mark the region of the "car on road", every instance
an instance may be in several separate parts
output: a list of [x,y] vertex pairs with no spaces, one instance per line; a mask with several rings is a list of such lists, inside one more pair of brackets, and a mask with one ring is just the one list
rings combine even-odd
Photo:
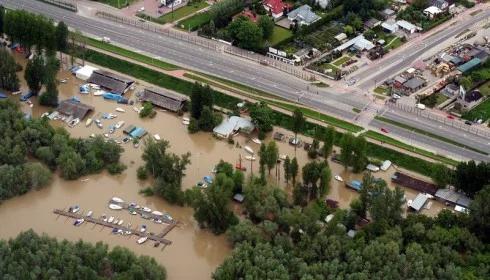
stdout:
[[448,119],[452,119],[453,121],[454,117],[455,116],[450,115],[447,116]]
[[417,108],[421,110],[425,110],[426,106],[425,105],[421,103],[417,103],[416,105],[416,109]]
[[471,126],[472,124],[472,122],[467,120],[466,122],[465,120],[465,124]]
[[381,127],[383,128],[380,128],[381,131],[385,133],[389,133],[389,131],[385,128]]
[[106,43],[110,43],[111,41],[112,40],[108,37],[103,37],[102,40],[102,42]]
[[393,94],[392,97],[395,99],[400,99],[401,97],[401,96],[397,94]]

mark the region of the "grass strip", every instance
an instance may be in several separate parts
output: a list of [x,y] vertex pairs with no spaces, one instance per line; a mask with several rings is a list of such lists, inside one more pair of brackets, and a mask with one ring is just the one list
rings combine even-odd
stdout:
[[[143,66],[126,61],[89,49],[85,51],[85,59],[90,62],[122,73],[158,86],[173,90],[185,95],[190,96],[193,83],[150,69]],[[431,172],[432,163],[422,159],[388,148],[384,147],[368,142],[367,156],[382,160],[390,160],[400,167],[419,173],[423,175],[430,176]],[[240,99],[236,97],[227,95],[221,92],[214,90],[215,102],[216,105],[227,109],[233,110]],[[291,115],[274,110],[272,118],[274,126],[278,126],[292,131],[293,120]],[[310,122],[306,122],[301,134],[311,137],[326,130],[325,126]],[[343,133],[337,131],[335,144],[339,145]]]
[[103,42],[99,40],[87,37],[85,37],[87,44],[96,48],[110,52],[119,55],[153,66],[169,71],[175,70],[182,69],[182,68],[172,64],[162,61],[158,59],[152,59],[152,58],[142,54],[122,48],[108,43]]
[[429,151],[412,146],[382,134],[371,130],[370,130],[362,134],[365,136],[365,137],[384,142],[385,143],[420,155],[454,166],[458,164],[458,162],[454,160],[434,153]]
[[432,133],[427,131],[410,126],[399,122],[382,117],[378,116],[374,118],[383,122],[391,124],[402,128],[408,130],[439,140],[450,144],[470,150],[476,152],[486,155],[488,155],[488,153],[452,140]]

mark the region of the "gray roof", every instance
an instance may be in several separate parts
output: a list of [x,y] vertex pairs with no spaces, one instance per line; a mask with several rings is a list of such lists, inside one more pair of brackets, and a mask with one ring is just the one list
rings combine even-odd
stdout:
[[415,77],[405,82],[403,85],[408,88],[412,89],[416,89],[420,87],[425,84],[426,81],[421,78],[417,77]]
[[60,113],[65,115],[72,116],[73,118],[77,118],[82,121],[89,112],[94,110],[94,107],[89,105],[84,104],[80,102],[75,101],[71,99],[67,99],[60,102],[57,109]]
[[234,195],[233,198],[236,201],[240,203],[242,203],[243,202],[245,197],[243,196],[245,195],[241,194],[238,193]]
[[180,111],[183,108],[184,104],[187,100],[187,98],[171,92],[159,90],[155,88],[146,88],[143,92],[140,98],[144,101],[148,101],[152,103],[152,104],[171,111],[176,112]]
[[363,35],[360,35],[346,42],[339,46],[334,50],[338,51],[342,51],[351,47],[352,46],[359,50],[369,50],[375,47],[375,45],[370,41],[366,39]]
[[320,17],[313,12],[310,6],[306,4],[288,13],[288,18],[291,20],[297,20],[298,22],[302,22],[305,24],[310,24],[320,19]]
[[450,189],[439,189],[434,196],[448,202],[467,208],[468,208],[471,201],[471,199],[467,197],[467,196],[463,194]]
[[410,206],[410,208],[414,209],[416,211],[420,211],[421,209],[424,205],[428,199],[426,195],[421,193],[420,192],[412,202]]
[[391,9],[388,8],[384,10],[383,9],[382,14],[383,14],[387,16],[391,16],[395,14],[395,11]]
[[89,83],[96,84],[100,86],[110,92],[114,94],[121,95],[125,93],[127,89],[134,83],[134,81],[106,71],[100,70],[95,70],[87,81]]
[[219,125],[213,129],[213,132],[219,136],[223,137],[227,137],[231,134],[239,130],[242,132],[249,133],[253,131],[255,127],[253,123],[250,120],[236,116],[232,116],[227,119],[223,120],[223,122]]

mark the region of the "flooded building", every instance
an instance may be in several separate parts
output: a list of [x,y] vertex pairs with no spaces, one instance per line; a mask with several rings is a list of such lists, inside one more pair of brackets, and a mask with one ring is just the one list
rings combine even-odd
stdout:
[[114,74],[109,72],[100,70],[92,71],[92,74],[86,82],[98,85],[103,89],[111,93],[119,95],[123,95],[134,84],[134,80],[128,79]]
[[64,115],[71,116],[74,118],[78,118],[79,120],[83,120],[87,114],[91,111],[94,111],[94,107],[80,102],[72,99],[68,99],[60,102],[57,109],[58,112]]
[[427,194],[435,195],[435,194],[437,190],[437,186],[435,185],[421,180],[402,173],[400,172],[395,172],[391,179],[393,183],[400,185],[404,187],[410,188],[420,192],[429,193]]
[[159,90],[155,88],[147,88],[140,94],[140,100],[149,102],[154,105],[173,112],[178,112],[182,110],[189,98],[167,91]]
[[213,132],[216,136],[224,138],[228,138],[229,136],[239,132],[243,132],[249,135],[255,128],[254,124],[250,120],[240,117],[236,116],[232,116],[227,119],[223,120],[223,122],[219,125],[213,129]]
[[427,201],[428,199],[426,195],[424,194],[419,193],[411,203],[408,203],[409,208],[417,212],[419,212],[423,207]]

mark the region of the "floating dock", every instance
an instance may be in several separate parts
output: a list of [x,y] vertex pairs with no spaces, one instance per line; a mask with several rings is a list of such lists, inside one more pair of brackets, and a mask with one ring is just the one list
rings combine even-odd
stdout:
[[161,233],[157,234],[153,234],[148,232],[149,231],[143,232],[138,231],[140,230],[129,228],[123,225],[119,225],[103,221],[103,220],[99,218],[89,217],[86,216],[81,213],[74,213],[64,210],[58,209],[54,209],[52,213],[74,219],[84,219],[86,222],[94,224],[103,226],[108,228],[131,232],[131,234],[140,237],[146,237],[150,240],[160,243],[166,246],[172,244],[172,241],[168,240],[164,238],[171,230],[177,226],[177,222],[173,221],[166,226]]

